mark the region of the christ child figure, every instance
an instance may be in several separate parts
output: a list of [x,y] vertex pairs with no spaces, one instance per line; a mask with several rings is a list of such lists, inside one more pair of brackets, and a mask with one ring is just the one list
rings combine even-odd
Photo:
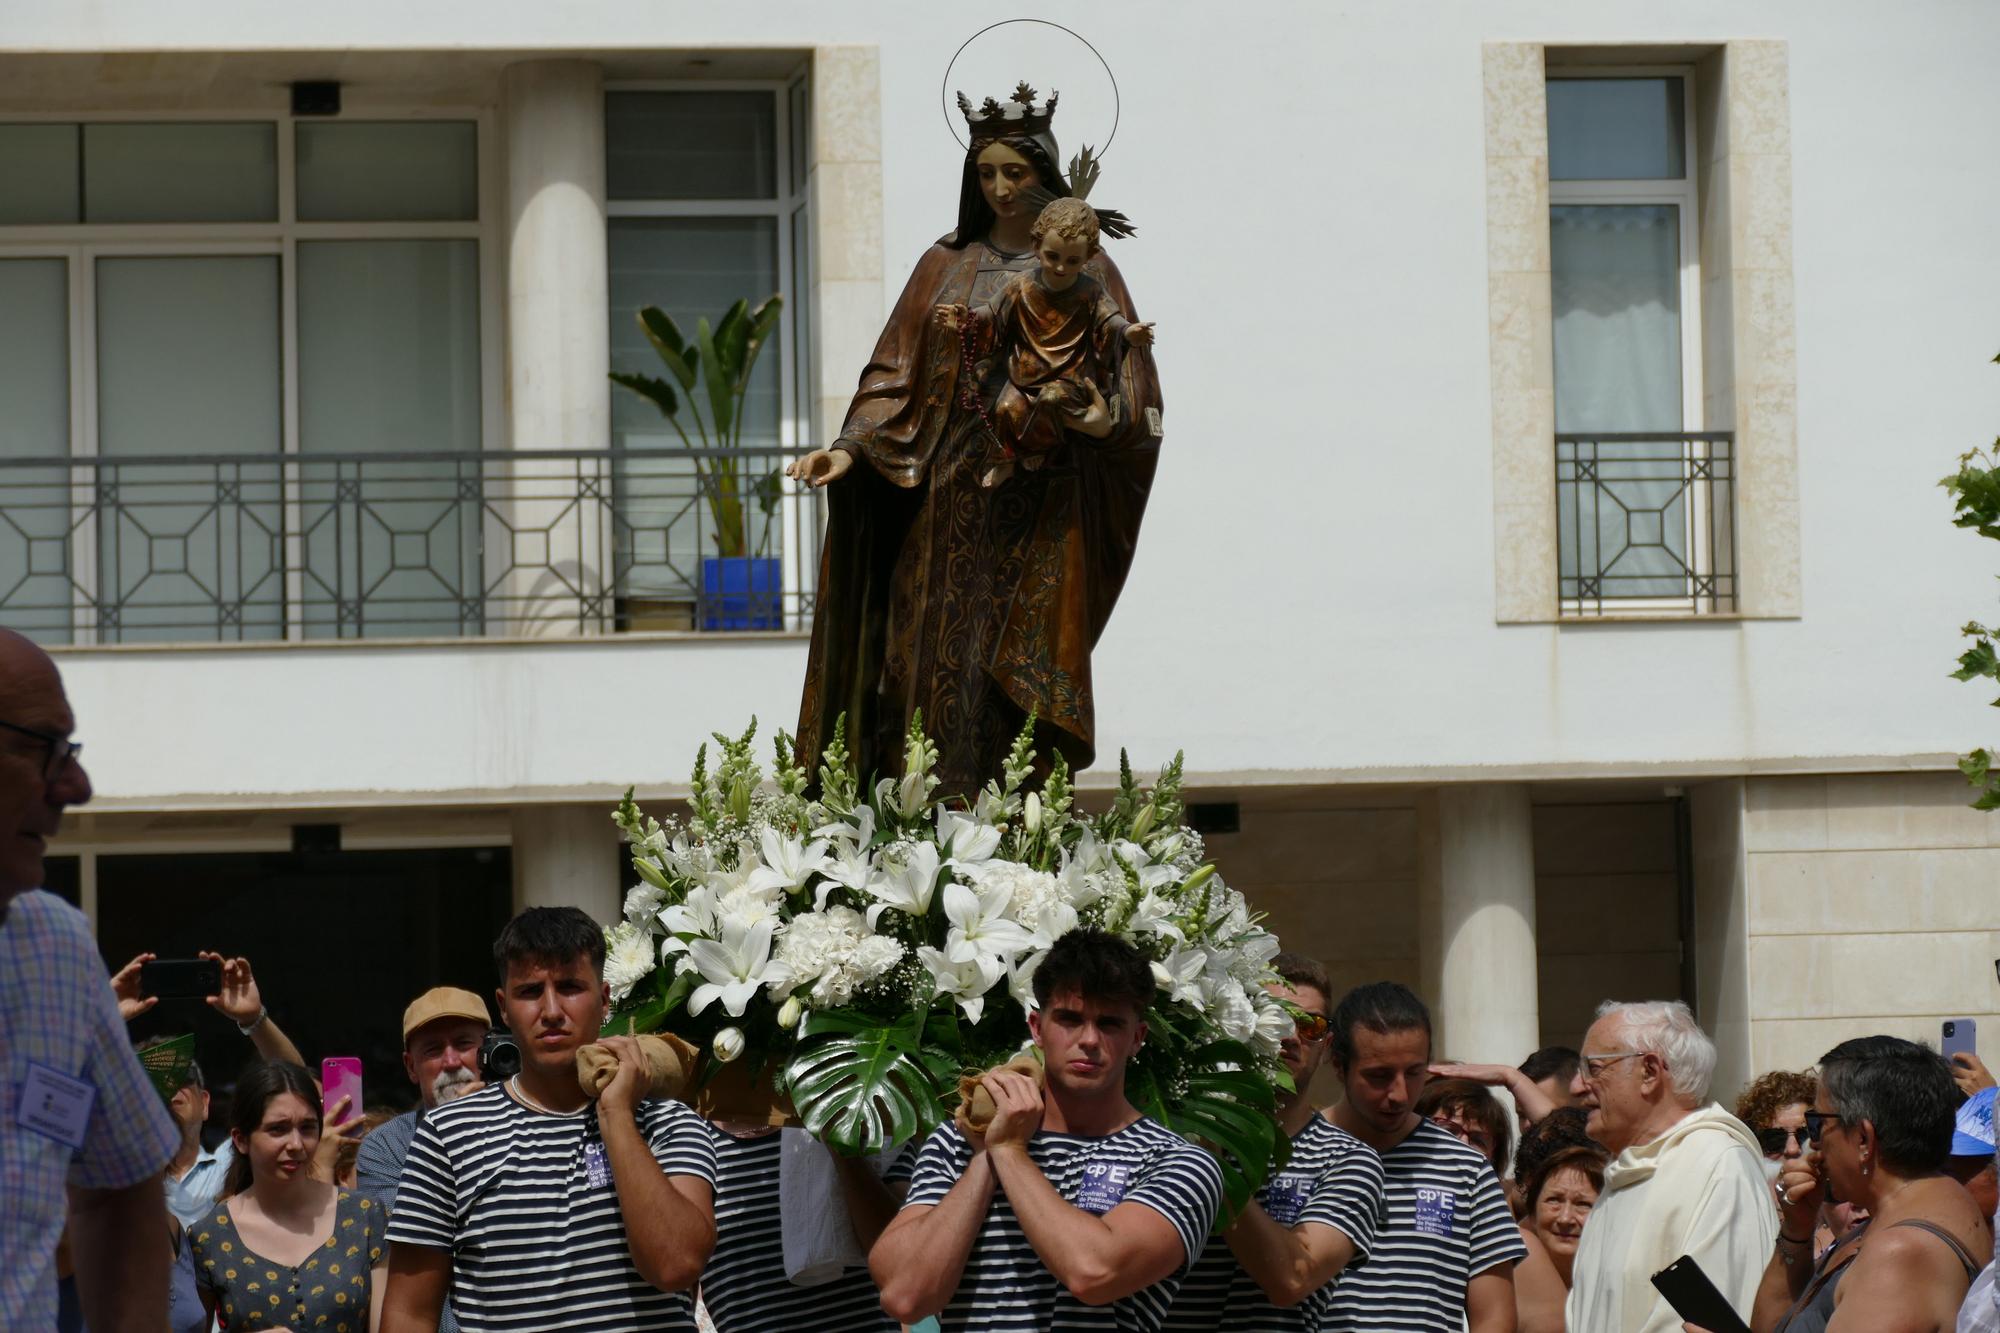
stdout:
[[961,332],[970,359],[997,352],[1005,357],[1007,377],[996,398],[989,421],[998,445],[998,456],[980,479],[982,487],[993,488],[1012,475],[1015,465],[1034,471],[1062,441],[1066,422],[1102,398],[1117,417],[1116,374],[1125,348],[1153,345],[1153,324],[1128,321],[1085,266],[1099,251],[1099,224],[1095,211],[1080,198],[1058,198],[1042,209],[1031,230],[1037,264],[1012,278],[984,307],[941,306],[937,317],[944,330]]

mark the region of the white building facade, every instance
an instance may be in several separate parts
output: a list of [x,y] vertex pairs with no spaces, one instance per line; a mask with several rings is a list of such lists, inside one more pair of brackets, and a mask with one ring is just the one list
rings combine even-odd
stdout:
[[[1981,4],[1308,4],[1237,12],[1191,5],[1094,4],[1064,15],[1116,69],[1120,122],[1100,193],[1141,225],[1115,254],[1159,340],[1166,440],[1137,564],[1095,660],[1101,745],[1155,767],[1183,749],[1216,860],[1294,947],[1325,957],[1338,983],[1395,977],[1430,997],[1452,1056],[1505,1062],[1582,1033],[1598,999],[1686,996],[1724,1047],[1718,1091],[1870,1031],[1929,1038],[1960,1016],[2000,1033],[2000,824],[1970,810],[1953,755],[1992,738],[1983,696],[1948,679],[1959,623],[1988,613],[1991,570],[1934,483],[2000,419],[1990,229],[2000,185],[1974,129],[2000,114],[2000,11]],[[671,801],[707,733],[796,717],[820,526],[817,501],[766,481],[786,454],[827,442],[910,265],[954,220],[961,153],[940,110],[939,80],[978,16],[924,3],[350,5],[313,11],[220,0],[196,13],[26,0],[0,26],[0,616],[57,652],[98,792],[64,837],[63,887],[94,914],[106,952],[253,949],[313,1049],[341,1039],[326,993],[368,995],[391,1045],[398,998],[440,980],[472,985],[491,927],[521,903],[573,902],[609,919],[623,882],[607,809],[625,787]],[[683,323],[781,294],[733,456],[702,454],[606,372],[661,373],[631,314],[659,304]],[[728,517],[704,499],[696,459],[742,482],[748,599],[702,567]],[[1103,106],[1066,88],[1055,132],[1068,152]]]

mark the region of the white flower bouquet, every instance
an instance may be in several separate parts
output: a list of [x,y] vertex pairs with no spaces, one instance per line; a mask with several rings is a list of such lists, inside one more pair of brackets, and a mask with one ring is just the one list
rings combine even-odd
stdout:
[[1127,1094],[1137,1108],[1212,1148],[1224,1168],[1232,1214],[1262,1181],[1278,1148],[1274,1089],[1290,1082],[1276,1055],[1295,1017],[1263,988],[1280,945],[1204,858],[1200,836],[1182,825],[1180,757],[1143,790],[1121,755],[1121,786],[1104,814],[1081,813],[1060,755],[1038,790],[1030,790],[1032,718],[997,777],[968,804],[934,799],[936,750],[917,723],[908,734],[903,775],[862,790],[837,724],[813,796],[788,736],[778,734],[773,782],[766,782],[752,751],[756,723],[735,740],[719,735],[720,763],[697,756],[689,816],[660,822],[641,813],[628,792],[615,813],[641,882],[627,893],[623,921],[609,928],[606,970],[621,1031],[669,1030],[707,1050],[702,1082],[736,1060],[789,1104],[805,1127],[840,1153],[872,1152],[925,1135],[953,1113],[960,1075],[1005,1061],[1025,1044],[1034,970],[1057,936],[1083,925],[1122,935],[1151,959],[1158,987],[1146,1041],[1128,1067]]

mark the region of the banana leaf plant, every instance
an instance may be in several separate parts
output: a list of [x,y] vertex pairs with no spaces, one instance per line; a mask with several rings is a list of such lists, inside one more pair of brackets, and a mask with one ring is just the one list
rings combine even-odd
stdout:
[[[671,378],[612,371],[610,380],[655,404],[689,450],[713,521],[717,556],[736,557],[752,555],[748,504],[754,502],[767,520],[774,511],[781,491],[781,468],[774,468],[753,477],[754,467],[735,451],[743,448],[744,406],[757,357],[779,319],[783,299],[775,293],[752,310],[745,299],[736,301],[713,329],[706,317],[701,317],[690,340],[671,316],[655,305],[640,309],[635,318]],[[770,535],[767,523],[756,554],[765,554]]]

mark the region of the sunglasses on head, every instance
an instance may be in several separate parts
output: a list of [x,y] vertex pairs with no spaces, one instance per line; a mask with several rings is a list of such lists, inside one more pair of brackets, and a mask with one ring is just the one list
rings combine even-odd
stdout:
[[1757,1137],[1763,1152],[1767,1155],[1779,1155],[1786,1151],[1789,1144],[1795,1137],[1801,1149],[1808,1146],[1807,1130],[1803,1127],[1794,1130],[1783,1127],[1774,1126],[1757,1131]]

